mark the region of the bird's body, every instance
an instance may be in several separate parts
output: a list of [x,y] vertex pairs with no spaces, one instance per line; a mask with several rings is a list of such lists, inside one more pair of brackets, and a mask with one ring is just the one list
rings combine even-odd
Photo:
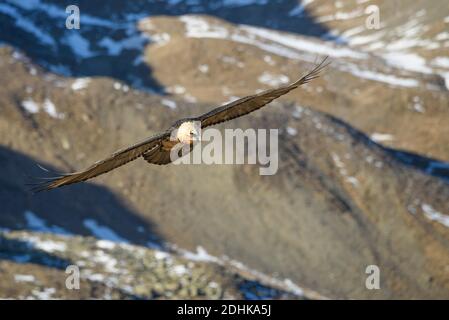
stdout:
[[164,152],[165,151],[169,152],[173,147],[179,143],[182,143],[181,140],[162,140],[161,143],[161,148]]
[[33,191],[40,191],[52,189],[62,186],[87,180],[105,173],[136,159],[142,157],[148,162],[153,164],[164,165],[173,161],[170,155],[173,148],[180,143],[184,145],[192,145],[193,141],[200,140],[199,133],[200,129],[236,118],[242,116],[259,109],[266,105],[275,99],[318,77],[320,71],[328,65],[326,57],[323,61],[307,74],[291,84],[278,88],[269,90],[253,95],[242,98],[214,109],[200,116],[181,119],[177,120],[170,128],[130,147],[116,151],[109,157],[95,163],[90,167],[85,170],[79,172],[64,174],[50,178],[43,178],[44,180],[37,183],[33,184]]

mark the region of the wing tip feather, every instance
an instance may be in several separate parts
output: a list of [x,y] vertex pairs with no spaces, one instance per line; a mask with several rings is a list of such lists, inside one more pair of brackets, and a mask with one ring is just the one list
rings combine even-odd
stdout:
[[64,185],[66,184],[62,184],[58,183],[62,179],[68,176],[66,175],[59,175],[61,176],[47,177],[30,177],[28,181],[25,184],[28,188],[29,191],[34,194],[44,191],[47,191]]
[[330,65],[333,62],[329,60],[329,56],[325,56],[321,61],[320,63],[316,64],[314,68],[308,72],[297,81],[293,84],[297,86],[298,86],[309,82],[320,77],[320,72]]

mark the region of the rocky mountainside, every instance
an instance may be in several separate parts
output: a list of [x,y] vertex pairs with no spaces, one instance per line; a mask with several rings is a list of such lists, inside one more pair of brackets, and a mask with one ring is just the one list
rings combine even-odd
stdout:
[[[89,237],[48,234],[32,232],[4,232],[0,233],[0,269],[2,273],[2,283],[0,284],[1,298],[32,299],[190,299],[290,299],[321,298],[318,294],[300,289],[289,282],[283,282],[243,269],[231,261],[223,261],[203,253],[196,254],[185,252],[183,254],[158,250],[105,240],[99,240]],[[80,278],[78,286],[69,276],[74,274],[70,266],[79,266]],[[72,286],[66,287],[67,278]]]
[[[6,229],[0,237],[0,272],[7,281],[0,285],[0,297],[139,298],[206,297],[215,298],[445,298],[449,297],[449,164],[449,126],[449,94],[446,79],[448,9],[417,1],[410,10],[423,11],[407,21],[408,10],[394,17],[387,1],[273,1],[149,1],[144,4],[117,1],[105,8],[80,0],[81,30],[65,30],[65,7],[53,1],[6,1],[0,5],[1,36],[0,59],[0,76],[0,199],[2,206],[0,226]],[[167,127],[179,117],[198,114],[227,101],[295,80],[325,54],[333,60],[322,77],[247,117],[217,126],[223,128],[279,128],[279,172],[273,176],[260,176],[254,165],[230,165],[150,166],[141,159],[90,182],[32,196],[25,186],[26,177],[44,174],[35,164],[57,171],[73,171],[86,167],[112,152]],[[79,261],[85,288],[75,294],[63,289],[64,266]],[[361,30],[365,9],[370,3],[379,6],[384,24],[380,30]],[[381,290],[366,290],[366,266],[377,265],[381,271]],[[189,269],[189,285],[183,286],[181,276],[169,270]],[[45,250],[40,242],[56,242],[62,250]],[[198,254],[214,257],[211,261],[191,261]],[[149,274],[161,264],[157,282]],[[169,254],[170,266],[156,259]],[[257,291],[245,294],[247,285]],[[99,258],[87,261],[83,254]]]

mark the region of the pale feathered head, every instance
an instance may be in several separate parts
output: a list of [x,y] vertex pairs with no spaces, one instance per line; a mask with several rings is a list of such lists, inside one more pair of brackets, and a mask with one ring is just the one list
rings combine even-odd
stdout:
[[201,132],[200,123],[196,121],[186,121],[181,124],[177,130],[177,132],[176,136],[179,141],[186,144],[190,144],[194,141],[200,141],[201,139]]

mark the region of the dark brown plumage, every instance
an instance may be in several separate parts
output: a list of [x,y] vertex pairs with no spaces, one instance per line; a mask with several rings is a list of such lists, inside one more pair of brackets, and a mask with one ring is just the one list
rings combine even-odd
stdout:
[[32,184],[32,191],[37,192],[75,183],[85,181],[110,171],[142,156],[148,163],[163,165],[170,163],[170,149],[180,141],[173,140],[172,135],[173,131],[178,129],[184,122],[200,121],[203,128],[243,116],[261,108],[277,98],[318,77],[320,72],[329,64],[326,57],[308,73],[295,82],[279,88],[264,91],[260,93],[242,98],[214,109],[198,117],[187,118],[176,121],[174,125],[168,129],[128,148],[117,151],[107,158],[97,162],[85,170],[73,173],[63,174],[49,178],[41,178],[41,181]]

